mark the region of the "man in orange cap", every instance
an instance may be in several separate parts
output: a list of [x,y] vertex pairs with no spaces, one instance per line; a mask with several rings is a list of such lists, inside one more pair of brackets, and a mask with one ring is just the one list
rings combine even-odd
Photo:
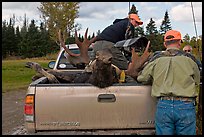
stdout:
[[95,53],[99,50],[101,50],[107,48],[111,49],[112,55],[113,53],[112,63],[122,70],[126,70],[128,67],[128,61],[118,48],[114,47],[114,44],[119,41],[126,40],[124,39],[129,39],[134,37],[134,33],[135,27],[136,27],[143,24],[143,23],[139,18],[137,14],[135,14],[131,13],[127,18],[121,19],[116,19],[113,23],[113,24],[105,28],[97,37],[97,39],[93,46],[94,53]]
[[174,30],[168,30],[164,36],[164,45],[167,50],[155,53],[148,63],[144,68],[141,73],[136,79],[140,82],[150,82],[152,85],[152,89],[151,96],[158,99],[157,103],[157,107],[155,117],[155,126],[157,135],[195,135],[196,133],[196,109],[195,111],[196,98],[198,95],[198,87],[200,83],[200,73],[198,65],[195,61],[194,55],[188,54],[181,50],[179,50],[182,42],[181,37],[181,32]]

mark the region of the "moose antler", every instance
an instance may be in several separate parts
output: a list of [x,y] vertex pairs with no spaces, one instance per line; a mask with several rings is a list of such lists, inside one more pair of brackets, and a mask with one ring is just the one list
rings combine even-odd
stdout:
[[135,79],[136,79],[141,68],[147,60],[150,54],[150,52],[148,52],[149,47],[150,45],[150,41],[148,41],[147,47],[146,47],[144,52],[140,58],[137,53],[136,54],[134,47],[132,50],[132,61],[129,65],[127,70],[125,72],[126,74],[134,78]]
[[77,32],[75,29],[75,41],[78,47],[79,47],[80,53],[81,54],[76,54],[71,52],[65,45],[64,38],[63,40],[62,34],[60,29],[58,33],[60,43],[61,45],[68,54],[69,54],[68,59],[71,64],[76,65],[81,63],[88,64],[90,60],[89,56],[88,55],[88,51],[89,47],[91,44],[92,43],[96,40],[96,37],[95,37],[90,40],[89,41],[87,37],[88,29],[87,27],[85,34],[85,37],[83,42],[80,42],[77,36]]

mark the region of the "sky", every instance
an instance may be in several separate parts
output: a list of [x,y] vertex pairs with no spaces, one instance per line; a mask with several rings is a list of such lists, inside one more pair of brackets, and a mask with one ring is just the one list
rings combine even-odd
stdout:
[[[202,35],[202,2],[192,2],[195,19],[195,25],[194,24],[191,2],[129,2],[82,2],[78,5],[80,6],[79,11],[79,17],[75,21],[80,24],[82,28],[78,33],[84,35],[86,28],[90,28],[88,34],[92,36],[93,33],[97,33],[99,29],[100,32],[108,26],[112,24],[115,19],[121,19],[127,17],[129,10],[129,4],[132,5],[133,3],[138,11],[138,15],[143,22],[142,28],[143,26],[146,31],[146,27],[150,20],[151,17],[155,22],[158,31],[159,30],[161,23],[164,18],[165,12],[167,11],[169,15],[170,20],[172,29],[180,31],[182,35],[182,37],[187,34],[191,37],[196,36],[195,26],[196,25],[197,33],[198,36]],[[8,21],[15,14],[16,20],[17,18],[16,25],[22,26],[23,18],[26,13],[29,23],[34,18],[38,23],[43,19],[40,18],[41,12],[36,8],[40,6],[40,2],[2,2],[2,21],[4,20]]]

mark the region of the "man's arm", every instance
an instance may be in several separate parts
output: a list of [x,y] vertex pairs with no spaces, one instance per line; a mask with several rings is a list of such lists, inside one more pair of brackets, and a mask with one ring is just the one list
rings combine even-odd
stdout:
[[154,61],[149,63],[144,67],[144,68],[139,74],[138,78],[137,76],[137,80],[138,82],[149,83],[152,79],[152,71],[155,64]]

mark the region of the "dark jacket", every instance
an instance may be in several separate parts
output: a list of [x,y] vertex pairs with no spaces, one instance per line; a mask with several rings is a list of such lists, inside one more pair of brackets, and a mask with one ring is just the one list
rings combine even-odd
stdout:
[[[116,19],[113,23],[113,24],[107,27],[97,36],[98,38],[98,40],[104,40],[109,41],[115,43],[119,41],[125,40],[125,39],[129,38],[133,38],[134,36],[134,26],[130,23],[128,18],[124,18],[126,19]],[[124,35],[126,35],[126,31],[128,27],[129,25],[130,27],[130,29],[131,35],[127,37]]]

